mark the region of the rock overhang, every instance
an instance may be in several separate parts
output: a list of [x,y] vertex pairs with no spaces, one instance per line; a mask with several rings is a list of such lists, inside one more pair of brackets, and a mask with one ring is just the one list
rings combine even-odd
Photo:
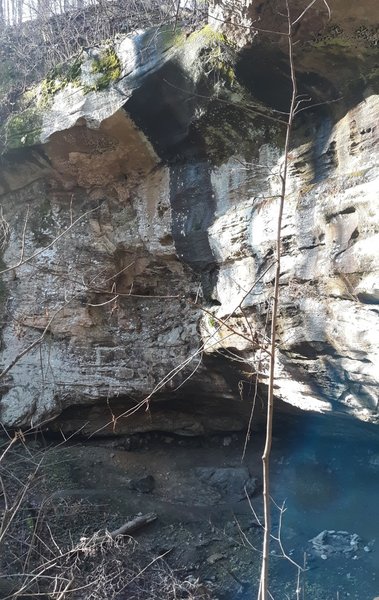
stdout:
[[[90,194],[82,208],[104,199],[119,216],[103,211],[101,218],[92,220],[91,229],[100,262],[105,259],[110,274],[137,259],[133,273],[121,283],[121,294],[127,294],[132,284],[140,296],[164,290],[163,296],[170,296],[174,285],[182,296],[198,297],[199,278],[207,311],[201,320],[201,335],[211,356],[220,351],[232,359],[242,340],[231,339],[230,331],[214,336],[216,320],[238,311],[239,298],[267,266],[273,239],[270,233],[275,216],[275,203],[268,200],[275,195],[275,184],[261,174],[257,166],[264,159],[264,168],[276,172],[280,158],[281,125],[247,112],[245,103],[232,107],[230,97],[209,96],[212,87],[199,72],[199,38],[195,36],[197,50],[186,54],[186,40],[171,45],[158,62],[151,57],[151,68],[138,64],[139,76],[133,75],[136,53],[128,63],[124,46],[125,79],[133,83],[112,83],[109,90],[90,91],[78,110],[74,107],[67,121],[61,107],[61,120],[49,120],[50,133],[42,151],[30,151],[41,167],[26,167],[28,185],[37,179],[59,172],[66,197],[79,187]],[[377,409],[373,343],[368,340],[365,330],[375,331],[375,313],[358,301],[369,295],[373,310],[376,302],[368,280],[376,278],[371,248],[376,225],[365,223],[371,204],[371,191],[375,185],[375,116],[377,109],[369,81],[366,101],[351,109],[355,92],[341,104],[326,105],[303,117],[294,139],[291,162],[293,180],[285,225],[284,264],[289,264],[283,280],[283,311],[280,327],[281,358],[277,395],[304,408],[328,410],[337,406],[364,418],[374,418]],[[86,307],[82,341],[93,328],[93,352],[84,351],[81,370],[98,368],[100,377],[77,392],[80,373],[74,382],[63,382],[65,402],[59,389],[51,385],[51,397],[61,398],[41,405],[40,415],[77,403],[100,401],[107,395],[148,394],[156,383],[147,370],[156,368],[162,378],[181,355],[184,362],[201,340],[197,330],[200,313],[184,306],[157,326],[154,322],[162,308],[152,308],[143,299],[128,321],[129,306],[116,329],[100,309]],[[130,366],[130,357],[119,349],[126,341],[111,339],[132,322],[132,336],[138,338],[138,329],[147,324],[147,334],[140,385],[130,384],[130,378],[138,379],[136,366]],[[243,306],[255,328],[260,329],[267,318],[266,306],[270,295],[270,271]],[[239,360],[250,367],[257,362],[256,349],[243,343]],[[206,368],[198,372],[204,403],[212,388]],[[60,344],[60,360],[66,361],[78,339],[77,333],[71,342]],[[220,378],[215,396],[229,398],[230,389]],[[233,328],[244,330],[243,315],[232,314]],[[352,341],[348,334],[350,319],[361,322]],[[56,330],[57,337],[69,336],[69,320],[66,327]],[[166,353],[162,369],[157,367],[158,354]],[[109,363],[111,367],[105,369],[105,356],[120,355]],[[162,275],[170,277],[163,286],[157,281]],[[159,334],[159,326],[167,327],[167,336]],[[345,212],[353,202],[356,214]],[[87,297],[85,304],[100,303]],[[185,326],[177,332],[176,320]],[[125,373],[115,363],[121,359]],[[263,363],[261,377],[263,388],[265,380]],[[32,407],[39,394],[36,386]],[[133,196],[130,210],[124,208]],[[111,328],[105,336],[102,327]],[[149,116],[149,102],[154,104]],[[307,223],[307,233],[301,225]]]

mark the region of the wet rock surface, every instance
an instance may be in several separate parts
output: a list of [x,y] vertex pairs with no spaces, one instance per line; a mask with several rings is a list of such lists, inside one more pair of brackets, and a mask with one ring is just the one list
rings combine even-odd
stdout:
[[246,495],[253,495],[257,487],[257,479],[251,477],[247,468],[241,467],[228,468],[200,467],[195,470],[196,475],[198,476],[199,480],[206,483],[219,492],[224,500],[229,501],[238,501],[246,498]]
[[357,558],[356,554],[362,546],[362,541],[357,534],[350,534],[346,531],[324,530],[311,540],[309,540],[316,554],[325,560],[334,554],[340,554],[350,558]]
[[153,475],[147,475],[142,477],[129,480],[127,483],[127,488],[138,492],[145,493],[151,493],[154,489],[155,485],[155,481]]

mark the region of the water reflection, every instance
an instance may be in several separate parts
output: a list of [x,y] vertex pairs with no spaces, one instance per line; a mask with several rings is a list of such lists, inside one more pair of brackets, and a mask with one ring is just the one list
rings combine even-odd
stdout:
[[[277,421],[272,480],[274,500],[280,505],[285,500],[287,509],[283,521],[282,537],[291,555],[302,565],[304,560],[304,551],[308,554],[306,580],[309,591],[305,598],[316,598],[371,600],[379,594],[379,427],[341,417],[303,414],[288,421]],[[343,530],[357,534],[362,538],[361,551],[353,557],[337,556],[323,560],[319,557],[312,556],[309,540],[324,530]],[[285,578],[294,577],[293,569],[282,560],[273,565],[274,577]],[[371,542],[370,551],[364,551],[363,547]]]

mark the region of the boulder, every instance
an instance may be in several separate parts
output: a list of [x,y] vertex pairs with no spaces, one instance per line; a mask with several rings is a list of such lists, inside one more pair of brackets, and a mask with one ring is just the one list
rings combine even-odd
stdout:
[[252,477],[246,467],[225,467],[221,468],[203,467],[196,469],[196,474],[200,481],[209,485],[219,492],[223,500],[231,502],[246,499],[247,495],[252,496],[256,490],[257,484],[257,479]]
[[350,534],[346,531],[324,530],[315,537],[310,540],[314,551],[317,555],[324,559],[326,559],[333,555],[341,555],[350,558],[355,556],[362,546],[362,542],[360,538],[357,534]]

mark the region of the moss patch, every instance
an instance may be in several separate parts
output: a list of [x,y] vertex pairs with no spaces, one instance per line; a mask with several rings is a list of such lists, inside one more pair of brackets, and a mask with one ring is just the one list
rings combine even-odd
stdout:
[[241,104],[233,103],[220,103],[215,99],[209,103],[207,112],[193,125],[193,129],[197,134],[197,139],[201,139],[207,155],[215,166],[220,165],[231,157],[235,155],[236,151],[245,158],[246,162],[253,162],[257,160],[257,149],[261,144],[269,142],[273,146],[281,148],[284,140],[284,130],[282,126],[267,121],[264,116],[247,111],[241,99]]
[[230,57],[230,52],[226,52],[224,46],[218,44],[210,48],[206,53],[206,63],[214,73],[218,75],[228,86],[232,86],[235,80],[234,60]]
[[174,46],[177,47],[182,45],[186,41],[186,37],[184,31],[179,27],[176,28],[171,25],[167,25],[160,27],[158,32],[154,29],[146,33],[146,46],[149,46],[153,41],[157,46],[157,52],[163,52],[167,49]]
[[214,317],[210,316],[208,316],[208,322],[211,328],[212,326],[212,328],[216,327],[216,321]]
[[198,38],[203,38],[205,42],[214,42],[227,45],[235,49],[236,47],[235,43],[230,40],[222,33],[213,29],[211,25],[208,24],[199,30],[195,32],[189,37],[192,42]]
[[77,58],[69,63],[58,65],[49,72],[46,78],[42,81],[40,89],[41,93],[41,105],[45,106],[48,105],[51,98],[54,94],[63,89],[69,84],[71,84],[79,87],[81,82],[81,70],[82,60],[78,56]]
[[356,47],[356,43],[351,39],[345,37],[328,38],[326,37],[310,43],[310,45],[316,48],[342,48],[340,49],[347,48],[352,48]]
[[14,73],[12,65],[9,61],[5,61],[0,64],[0,95],[6,94],[11,88],[14,77]]
[[235,73],[236,51],[236,45],[223,34],[213,29],[210,25],[207,25],[199,31],[192,34],[189,39],[190,43],[195,43],[200,42],[204,48],[201,53],[201,58],[203,62],[205,71],[208,71],[208,75],[213,76],[217,82],[226,85],[226,87],[232,87],[236,77]]
[[31,146],[39,142],[40,140],[42,129],[42,115],[40,110],[35,107],[30,107],[14,115],[10,116],[4,125],[0,128],[0,139],[4,149],[10,149],[22,147]]
[[343,29],[336,25],[334,25],[326,30],[326,31],[318,35],[314,41],[309,43],[314,47],[319,48],[327,47],[328,48],[342,48],[354,49],[359,46],[363,49],[367,49],[372,48],[376,50],[379,42],[379,27],[373,27],[369,28],[362,25],[353,34],[344,32]]
[[86,91],[97,91],[105,89],[113,82],[118,80],[121,76],[122,68],[118,56],[113,48],[107,48],[100,56],[94,59],[92,64],[91,73],[98,76],[93,86],[86,86],[90,88]]

